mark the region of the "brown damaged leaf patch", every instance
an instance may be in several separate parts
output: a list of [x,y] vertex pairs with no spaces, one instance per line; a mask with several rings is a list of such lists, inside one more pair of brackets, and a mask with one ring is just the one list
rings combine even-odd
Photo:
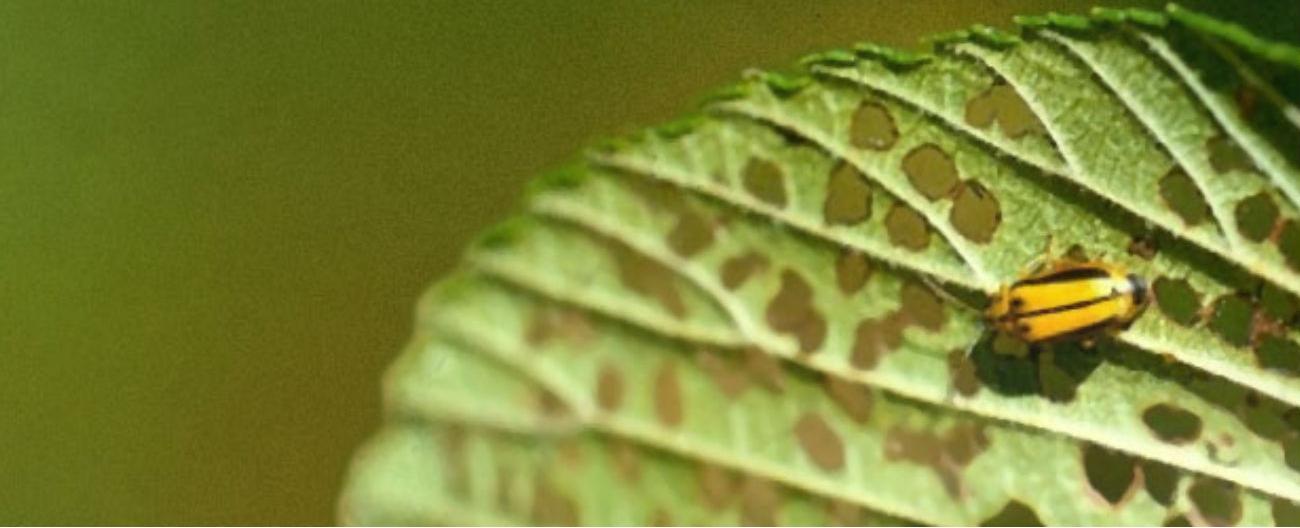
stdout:
[[777,208],[784,208],[787,202],[784,173],[781,167],[770,161],[754,158],[748,162],[743,170],[742,177],[743,186],[748,193],[759,200]]
[[786,374],[784,365],[780,359],[755,347],[743,349],[745,371],[751,380],[756,381],[767,390],[778,394],[784,391]]
[[580,349],[595,336],[595,330],[587,316],[584,312],[561,306],[551,304],[539,308],[533,311],[525,331],[525,341],[536,348],[547,344],[553,340],[557,340],[576,345],[572,349]]
[[946,318],[943,302],[934,291],[918,282],[908,281],[901,287],[900,298],[901,304],[899,312],[906,320],[912,322],[929,331],[937,332],[943,329]]
[[696,479],[699,485],[701,497],[704,504],[715,511],[725,509],[732,502],[738,491],[738,479],[732,472],[727,469],[711,464],[703,464],[698,467]]
[[1089,488],[1102,500],[1112,506],[1117,506],[1131,498],[1142,487],[1141,474],[1134,458],[1125,454],[1090,444],[1083,447],[1082,463]]
[[1241,490],[1237,485],[1205,477],[1199,477],[1188,490],[1187,494],[1193,506],[1193,510],[1188,514],[1197,525],[1228,526],[1237,524],[1242,515]]
[[841,438],[821,416],[813,413],[804,413],[794,427],[794,434],[801,448],[818,467],[826,471],[837,471],[844,468],[844,444]]
[[930,237],[929,227],[924,217],[917,211],[901,203],[896,203],[890,209],[885,218],[886,232],[891,243],[895,245],[911,251],[921,251],[929,245]]
[[780,288],[769,304],[766,311],[766,321],[775,332],[792,335],[799,344],[800,351],[806,354],[815,352],[825,340],[827,332],[827,322],[813,305],[813,291],[807,282],[794,271],[787,269],[782,271]]
[[1045,135],[1045,128],[1037,116],[1014,88],[1003,82],[998,82],[966,104],[965,123],[977,128],[985,128],[996,122],[1002,131],[1008,138],[1015,139],[1032,132]]
[[949,220],[957,232],[967,239],[980,244],[987,244],[992,240],[1001,222],[1002,217],[998,200],[992,193],[976,181],[971,180],[960,183],[950,213]]
[[1173,504],[1179,480],[1181,476],[1178,470],[1172,466],[1151,460],[1142,460],[1140,468],[1142,473],[1146,491],[1153,500],[1165,506],[1169,506]]
[[759,253],[751,251],[730,258],[725,261],[720,271],[721,278],[724,286],[730,290],[735,290],[740,287],[751,277],[767,268],[769,261],[767,257]]
[[849,250],[843,250],[836,262],[836,281],[840,291],[846,295],[853,295],[862,289],[870,278],[873,270],[871,260],[860,252]]
[[536,479],[531,517],[534,524],[538,526],[575,526],[580,524],[578,505],[574,500],[560,493],[545,477]]
[[850,125],[850,143],[857,148],[884,151],[892,147],[898,141],[898,132],[891,114],[888,109],[879,103],[870,101],[863,101],[854,112]]
[[1156,437],[1165,442],[1176,444],[1183,444],[1195,441],[1199,438],[1202,430],[1202,423],[1200,418],[1189,411],[1170,403],[1161,403],[1148,407],[1143,413],[1142,418],[1144,422]]
[[874,403],[874,396],[872,390],[864,384],[856,383],[828,374],[823,381],[823,385],[829,397],[849,416],[858,424],[865,424],[869,421]]
[[928,199],[934,201],[949,195],[960,181],[956,165],[951,156],[935,144],[924,144],[913,149],[902,159],[902,169],[915,189]]
[[888,432],[884,448],[887,461],[903,461],[929,467],[937,474],[949,495],[955,499],[964,495],[962,472],[969,463],[990,445],[982,424],[962,423],[952,427],[941,436],[932,432],[911,430],[898,426],[891,428]]
[[656,416],[662,424],[671,428],[676,427],[683,421],[683,396],[680,383],[675,365],[665,362],[660,368],[655,377],[654,390],[654,399]]
[[742,360],[729,351],[711,350],[701,350],[696,353],[697,361],[704,373],[711,378],[719,388],[729,399],[733,399],[741,395],[750,384],[750,377]]
[[1034,510],[1022,502],[1012,499],[1000,511],[981,523],[980,526],[999,527],[1038,527],[1044,525]]
[[647,257],[636,252],[622,244],[611,242],[609,248],[617,267],[621,283],[630,290],[645,297],[656,300],[665,310],[678,319],[684,318],[687,314],[686,306],[678,289],[677,278],[672,270]]
[[830,225],[855,225],[871,217],[871,190],[864,175],[849,163],[839,162],[829,176],[823,212],[825,222]]
[[610,412],[616,411],[621,405],[623,399],[624,383],[621,372],[612,365],[606,364],[601,367],[598,373],[597,379],[596,400],[599,407],[603,410]]
[[850,358],[851,365],[858,369],[869,370],[875,367],[885,354],[897,349],[902,343],[902,333],[908,321],[896,312],[882,319],[867,319],[860,322],[855,331],[855,336]]
[[687,257],[695,255],[713,243],[715,224],[708,218],[693,210],[687,210],[680,215],[673,229],[669,232],[667,240],[669,246],[678,256]]
[[745,526],[778,526],[778,516],[781,506],[781,487],[772,481],[752,476],[746,476],[742,484],[740,493],[741,505],[741,524]]

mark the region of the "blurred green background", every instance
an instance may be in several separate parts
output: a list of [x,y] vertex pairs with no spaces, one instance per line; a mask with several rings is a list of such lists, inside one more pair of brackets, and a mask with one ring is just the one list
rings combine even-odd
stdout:
[[[451,269],[471,236],[512,209],[525,178],[570,158],[587,141],[671,118],[697,96],[753,66],[783,66],[803,53],[865,39],[910,47],[917,36],[982,22],[1006,27],[1013,13],[1083,10],[1089,4],[1059,1],[963,2],[931,1],[798,3],[772,0],[709,2],[194,1],[185,2],[9,0],[0,3],[0,449],[0,524],[328,524],[351,451],[380,422],[378,377],[408,336],[413,300],[430,281]],[[1252,24],[1271,16],[1266,4],[1220,7],[1189,3]]]

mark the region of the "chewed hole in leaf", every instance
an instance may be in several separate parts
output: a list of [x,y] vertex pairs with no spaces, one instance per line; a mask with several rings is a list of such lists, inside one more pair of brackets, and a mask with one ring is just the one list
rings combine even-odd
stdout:
[[1201,477],[1196,480],[1188,490],[1188,496],[1194,508],[1193,514],[1201,519],[1201,523],[1216,526],[1228,526],[1235,525],[1240,519],[1242,514],[1241,491],[1237,486],[1222,481]]
[[1205,148],[1209,152],[1211,165],[1217,173],[1225,173],[1233,170],[1248,171],[1256,170],[1250,157],[1240,145],[1230,137],[1225,135],[1219,135],[1206,140]]
[[712,221],[698,212],[688,209],[681,214],[673,229],[669,232],[667,240],[669,247],[677,254],[684,257],[689,257],[696,254],[710,245],[714,238],[714,225]]
[[759,349],[751,347],[744,350],[744,369],[751,379],[772,393],[779,394],[784,391],[786,373],[783,361],[778,358]]
[[1131,456],[1089,444],[1083,448],[1083,464],[1089,487],[1102,499],[1110,505],[1117,505],[1126,500],[1136,489],[1138,483],[1136,462]]
[[1203,222],[1208,218],[1210,209],[1199,189],[1190,177],[1180,168],[1174,168],[1159,181],[1159,192],[1168,207],[1172,210],[1189,226],[1194,226]]
[[852,225],[867,220],[871,214],[871,190],[864,175],[849,163],[839,162],[829,176],[826,198],[823,213],[826,223],[832,225]]
[[1010,85],[1000,82],[990,87],[987,91],[971,99],[967,104],[965,111],[965,119],[968,125],[978,128],[986,128],[996,121],[1003,134],[1012,139],[1018,138],[1032,131],[1043,131],[1044,127],[1025,101]]
[[747,475],[742,483],[740,495],[741,503],[741,521],[744,526],[774,526],[778,524],[777,519],[781,506],[781,489],[779,485],[768,480]]
[[952,350],[948,356],[948,362],[950,382],[957,393],[967,397],[972,396],[977,393],[980,387],[980,381],[977,375],[975,362],[971,361],[964,350]]
[[958,232],[964,237],[974,242],[983,244],[991,241],[1001,221],[1001,212],[999,203],[993,194],[976,181],[970,180],[960,183],[950,214],[950,221]]
[[1180,475],[1174,467],[1158,462],[1143,459],[1141,466],[1145,487],[1147,492],[1153,500],[1165,506],[1172,506]]
[[1262,338],[1259,346],[1254,350],[1260,366],[1267,369],[1276,370],[1291,376],[1300,375],[1300,345],[1291,340],[1284,337],[1270,335]]
[[575,526],[580,524],[578,505],[573,499],[561,493],[544,477],[538,477],[535,483],[532,510],[532,520],[535,525],[542,526]]
[[989,446],[989,441],[981,424],[962,423],[952,427],[941,435],[929,431],[912,430],[899,426],[892,427],[887,434],[884,448],[886,460],[903,461],[928,467],[936,473],[950,496],[956,499],[962,495],[964,485],[961,478],[964,468]]
[[654,406],[656,415],[661,424],[670,427],[677,427],[683,420],[683,394],[675,365],[671,363],[664,363],[656,374],[653,389]]
[[902,160],[902,168],[914,188],[929,200],[933,201],[949,195],[958,183],[959,179],[958,173],[955,163],[950,155],[934,144],[925,144],[911,150]]
[[837,526],[849,527],[854,526],[863,526],[866,513],[863,508],[855,504],[840,500],[828,500],[826,507],[826,514],[832,525]]
[[1281,409],[1270,400],[1261,400],[1253,395],[1247,399],[1247,405],[1238,412],[1248,429],[1263,438],[1274,440],[1279,439],[1288,432],[1288,425],[1283,421]]
[[620,477],[629,483],[639,483],[641,476],[641,462],[642,454],[639,448],[630,441],[618,439],[611,439],[610,451],[609,455]]
[[743,362],[729,351],[713,350],[701,350],[696,353],[698,363],[702,371],[712,379],[725,396],[735,398],[742,394],[749,385],[750,379],[744,368]]
[[746,164],[742,174],[742,182],[745,189],[749,194],[761,201],[778,208],[784,208],[787,201],[784,173],[780,166],[768,160],[753,158]]
[[924,218],[920,213],[905,205],[899,203],[892,206],[885,218],[885,227],[891,243],[897,246],[913,251],[921,251],[928,246],[930,237],[929,228]]
[[1295,270],[1300,270],[1300,223],[1294,220],[1288,220],[1282,228],[1278,237],[1278,247],[1289,267]]
[[1282,442],[1282,446],[1284,453],[1284,460],[1288,467],[1295,471],[1300,472],[1300,437],[1291,436],[1286,438]]
[[1200,296],[1185,279],[1173,279],[1162,276],[1153,281],[1152,288],[1155,296],[1156,302],[1162,313],[1175,322],[1187,326],[1194,324],[1200,316],[1201,305]]
[[942,300],[928,287],[913,281],[907,281],[902,287],[900,293],[900,313],[909,320],[928,330],[939,332],[943,328],[946,317]]
[[730,470],[711,464],[701,464],[698,468],[696,481],[699,485],[702,502],[708,507],[715,510],[721,510],[729,506],[737,494],[739,486],[738,478]]
[[827,322],[813,305],[813,291],[807,282],[794,271],[787,269],[782,272],[780,289],[768,305],[766,312],[766,320],[773,330],[779,333],[790,334],[798,341],[801,353],[809,353],[816,351],[824,342],[827,332]]
[[1296,298],[1270,283],[1266,283],[1261,286],[1258,296],[1258,303],[1263,313],[1272,318],[1283,323],[1290,322],[1300,310],[1300,306]]
[[766,269],[769,262],[766,256],[756,252],[751,251],[725,260],[719,272],[724,286],[730,290],[734,290],[740,287],[752,276]]
[[1251,339],[1254,307],[1250,301],[1238,295],[1226,295],[1219,298],[1214,304],[1214,311],[1209,325],[1212,330],[1227,342],[1235,346],[1244,347],[1249,345]]
[[1273,231],[1280,213],[1278,207],[1269,194],[1262,192],[1244,199],[1236,204],[1234,214],[1239,233],[1245,238],[1255,242],[1261,242],[1267,239]]
[[846,295],[851,295],[860,291],[870,278],[873,270],[871,261],[862,253],[851,250],[843,250],[836,262],[836,281],[840,291]]
[[1300,506],[1284,499],[1274,498],[1271,502],[1271,512],[1274,520],[1275,526],[1300,526]]
[[532,313],[525,329],[525,340],[528,344],[539,348],[554,340],[560,340],[570,344],[581,345],[593,338],[596,331],[584,312],[552,304],[536,308]]
[[619,370],[613,366],[606,364],[601,367],[597,377],[596,400],[601,409],[612,412],[617,410],[622,403],[624,386],[623,376]]
[[1044,525],[1034,510],[1022,502],[1012,499],[1001,510],[981,523],[980,526],[997,527],[1040,527]]
[[863,101],[854,112],[850,125],[850,141],[852,145],[860,149],[887,150],[897,142],[898,132],[892,116],[884,106],[876,102]]
[[845,380],[836,376],[829,375],[823,380],[823,385],[827,394],[834,403],[858,424],[865,424],[869,421],[874,405],[873,391],[865,385]]
[[687,309],[676,284],[677,277],[672,271],[661,264],[619,243],[611,242],[608,246],[618,269],[620,281],[627,288],[638,294],[658,301],[662,307],[675,317],[682,318],[686,316]]
[[858,369],[867,370],[874,368],[885,354],[898,348],[902,342],[902,335],[905,323],[902,318],[895,315],[891,315],[880,319],[863,319],[856,328],[854,342],[850,358],[851,365]]
[[1182,444],[1194,441],[1200,436],[1202,429],[1202,421],[1198,416],[1176,405],[1167,403],[1160,403],[1148,407],[1143,413],[1142,417],[1143,421],[1156,437],[1165,442],[1177,444]]
[[540,416],[544,419],[553,419],[563,417],[569,414],[569,410],[565,403],[550,391],[542,389],[538,389],[534,396],[534,404]]
[[813,413],[804,413],[794,427],[794,434],[803,450],[818,468],[827,471],[837,471],[844,468],[844,444],[842,439],[820,415]]

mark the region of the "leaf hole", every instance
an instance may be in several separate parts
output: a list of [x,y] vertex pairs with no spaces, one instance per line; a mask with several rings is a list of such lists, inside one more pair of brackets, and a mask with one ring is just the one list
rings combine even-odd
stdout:
[[759,200],[777,208],[784,208],[787,201],[784,173],[780,167],[771,161],[756,158],[752,158],[746,165],[742,174],[742,183],[747,192]]
[[928,247],[930,236],[929,228],[924,217],[917,211],[901,203],[895,203],[887,214],[885,220],[886,231],[891,243],[895,245],[911,251],[920,251]]
[[982,244],[990,242],[1000,224],[1002,217],[998,201],[989,191],[976,181],[970,180],[959,185],[950,214],[950,222],[961,235],[974,242]]
[[902,168],[913,187],[929,200],[934,201],[949,195],[959,182],[957,167],[951,156],[936,145],[928,143],[911,150],[902,160]]
[[877,102],[865,101],[858,106],[853,115],[850,124],[850,141],[852,145],[860,149],[887,150],[895,144],[898,138],[898,132],[891,114],[886,107]]
[[1144,410],[1142,416],[1143,421],[1156,437],[1162,441],[1175,444],[1184,444],[1195,441],[1200,436],[1202,429],[1202,422],[1200,418],[1191,412],[1173,404],[1165,403],[1160,403],[1151,406]]
[[1159,193],[1166,204],[1173,211],[1189,226],[1199,225],[1209,217],[1210,209],[1199,189],[1190,177],[1180,168],[1174,168],[1159,181]]
[[1193,507],[1191,514],[1194,518],[1200,518],[1198,524],[1217,526],[1229,526],[1234,525],[1240,520],[1242,513],[1242,506],[1240,496],[1241,491],[1237,486],[1218,480],[1202,477],[1196,480],[1188,490],[1188,495]]
[[1190,326],[1196,323],[1200,316],[1201,308],[1200,296],[1185,279],[1172,279],[1161,275],[1153,282],[1152,289],[1158,306],[1163,314],[1174,322],[1186,326]]
[[850,164],[840,161],[832,171],[829,178],[823,212],[825,222],[830,225],[853,225],[871,218],[871,187],[867,184],[866,177]]
[[1087,444],[1083,449],[1083,465],[1090,488],[1102,499],[1111,506],[1117,506],[1132,496],[1139,484],[1139,473],[1135,460],[1128,455],[1091,444]]

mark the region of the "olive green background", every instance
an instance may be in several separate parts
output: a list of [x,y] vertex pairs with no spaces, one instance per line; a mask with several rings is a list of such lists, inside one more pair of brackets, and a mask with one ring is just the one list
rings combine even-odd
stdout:
[[[568,159],[587,141],[671,118],[696,97],[752,66],[783,66],[806,52],[867,39],[908,47],[920,35],[981,22],[1007,27],[1011,14],[1083,10],[1087,4],[1059,1],[970,2],[930,1],[803,3],[782,1],[499,2],[157,1],[58,2],[11,0],[0,2],[0,524],[332,524],[335,499],[352,449],[380,424],[379,374],[407,338],[414,299],[434,278],[450,270],[472,235],[513,209],[525,178]],[[1271,7],[1210,8],[1247,23],[1269,18]]]

